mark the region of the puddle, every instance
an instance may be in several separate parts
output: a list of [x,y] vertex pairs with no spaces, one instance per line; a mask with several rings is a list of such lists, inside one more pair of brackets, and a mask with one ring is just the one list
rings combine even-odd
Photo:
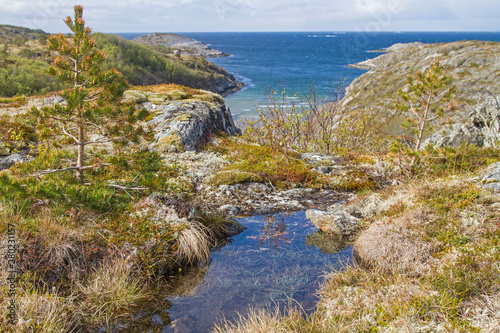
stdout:
[[306,246],[306,237],[319,230],[307,220],[303,211],[289,215],[254,216],[238,220],[248,229],[233,238],[230,243],[212,252],[212,262],[205,267],[192,269],[175,282],[163,309],[157,309],[155,315],[146,315],[144,319],[151,320],[149,332],[209,332],[215,323],[220,323],[225,319],[229,321],[238,318],[238,314],[245,315],[249,307],[257,308],[278,307],[282,309],[291,302],[295,305],[299,304],[308,313],[313,312],[317,299],[316,292],[323,280],[324,273],[351,262],[352,250],[350,246],[336,253],[323,253],[317,246],[311,246],[316,236],[309,236]]

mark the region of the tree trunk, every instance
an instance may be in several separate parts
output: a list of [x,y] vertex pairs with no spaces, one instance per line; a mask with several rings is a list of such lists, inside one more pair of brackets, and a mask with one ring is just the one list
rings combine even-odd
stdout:
[[85,144],[84,139],[84,129],[82,125],[78,125],[78,152],[77,159],[75,177],[76,175],[77,180],[82,181],[83,181],[83,171],[84,149]]

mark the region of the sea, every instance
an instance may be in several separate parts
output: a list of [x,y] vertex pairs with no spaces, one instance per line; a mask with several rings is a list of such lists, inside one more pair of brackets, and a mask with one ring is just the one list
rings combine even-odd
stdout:
[[[258,114],[258,108],[265,109],[271,91],[284,92],[290,98],[302,98],[313,90],[319,99],[328,99],[331,91],[341,80],[344,86],[364,73],[364,70],[349,68],[348,65],[379,56],[379,51],[398,43],[420,42],[425,43],[435,43],[468,40],[500,41],[500,32],[380,32],[376,33],[356,32],[323,31],[322,32],[188,32],[179,34],[196,39],[231,56],[220,58],[209,58],[208,60],[225,69],[246,85],[244,89],[227,97],[226,101],[235,119],[251,118]],[[131,39],[147,33],[119,33],[126,38]]]

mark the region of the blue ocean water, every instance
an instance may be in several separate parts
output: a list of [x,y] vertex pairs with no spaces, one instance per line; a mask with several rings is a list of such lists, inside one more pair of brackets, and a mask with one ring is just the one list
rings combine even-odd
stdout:
[[[225,69],[247,85],[245,89],[227,97],[226,102],[236,118],[256,114],[257,105],[264,105],[267,99],[267,89],[276,89],[284,85],[289,96],[306,93],[309,85],[313,84],[318,95],[324,97],[328,96],[330,89],[330,81],[336,81],[341,75],[348,83],[365,72],[363,70],[347,68],[347,65],[376,57],[379,53],[369,51],[385,49],[396,43],[420,42],[427,43],[448,42],[466,40],[500,41],[500,32],[382,32],[376,33],[354,32],[271,32],[201,33],[180,33],[210,45],[214,49],[230,54],[230,57],[208,59],[217,65]],[[131,39],[142,34],[121,34],[125,37]]]

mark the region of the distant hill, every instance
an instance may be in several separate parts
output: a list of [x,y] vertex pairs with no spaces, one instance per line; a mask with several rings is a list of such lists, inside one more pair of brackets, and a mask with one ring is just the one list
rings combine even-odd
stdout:
[[14,26],[10,25],[0,25],[0,43],[15,43],[16,41],[40,39],[45,39],[51,35],[39,29],[35,30],[27,28]]
[[[225,70],[202,58],[181,54],[173,55],[171,49],[161,45],[149,46],[130,41],[116,35],[97,33],[93,35],[98,47],[109,55],[104,64],[104,68],[117,68],[132,85],[149,85],[167,83],[174,83],[183,85],[193,88],[208,90],[224,96],[240,89],[243,85]],[[62,84],[53,77],[47,74],[47,70],[55,55],[46,48],[46,40],[51,35],[41,30],[33,30],[28,28],[5,25],[0,25],[0,97],[9,97],[19,95],[30,95],[43,94],[64,88]]]
[[217,50],[213,50],[205,44],[195,39],[172,33],[150,33],[133,39],[133,41],[144,45],[153,46],[159,45],[178,50],[186,54],[197,57],[224,57],[229,55]]
[[369,110],[375,110],[380,112],[380,116],[386,119],[389,123],[390,131],[396,134],[401,131],[399,124],[411,114],[403,114],[394,107],[397,100],[397,90],[406,85],[408,75],[415,76],[418,71],[425,71],[438,60],[443,67],[446,75],[454,77],[457,90],[453,97],[454,107],[452,112],[447,112],[445,117],[436,119],[433,125],[438,127],[444,123],[461,123],[468,119],[471,106],[475,106],[479,97],[488,91],[494,94],[500,94],[500,42],[470,41],[460,41],[448,43],[426,44],[418,42],[406,44],[396,44],[383,51],[383,55],[350,66],[370,71],[353,80],[346,92],[343,105],[353,112],[365,112]]

